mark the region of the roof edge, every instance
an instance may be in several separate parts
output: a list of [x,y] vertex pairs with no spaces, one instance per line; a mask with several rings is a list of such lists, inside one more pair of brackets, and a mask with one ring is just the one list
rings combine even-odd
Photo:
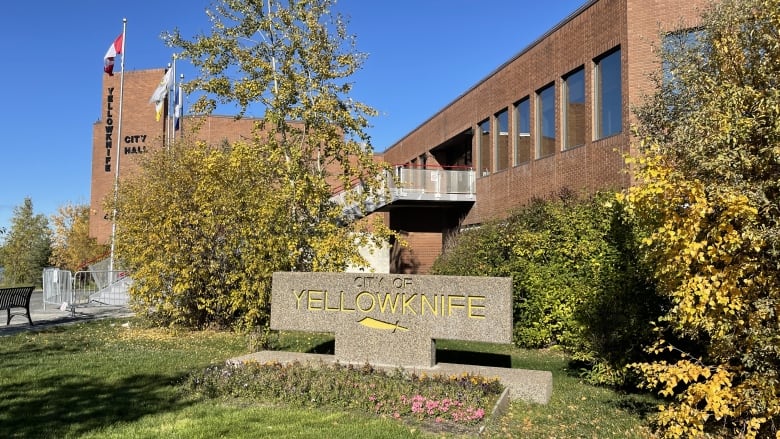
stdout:
[[526,46],[509,59],[504,62],[451,101],[402,137],[397,140],[389,147],[384,150],[383,154],[393,148],[419,129],[442,113],[456,102],[486,82],[500,71],[539,44],[545,39],[560,29],[579,15],[599,1],[600,0],[589,0],[579,7],[539,37]]

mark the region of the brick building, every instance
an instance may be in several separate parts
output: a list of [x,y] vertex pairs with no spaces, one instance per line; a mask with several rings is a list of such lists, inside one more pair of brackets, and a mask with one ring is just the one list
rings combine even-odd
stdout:
[[[103,82],[101,119],[93,124],[93,148],[92,165],[90,235],[97,238],[100,243],[110,243],[112,225],[110,212],[104,210],[105,199],[113,193],[118,160],[119,180],[136,172],[139,159],[146,153],[164,145],[166,141],[166,135],[179,136],[184,132],[190,134],[195,122],[191,117],[184,121],[182,131],[172,131],[166,124],[166,117],[156,122],[155,107],[149,100],[164,74],[164,68],[138,71],[126,71],[124,80],[122,126],[119,134],[119,109],[120,75],[104,75]],[[237,120],[231,116],[210,116],[198,121],[197,138],[211,144],[237,140],[250,136],[255,120],[247,118]]]
[[464,226],[477,225],[487,220],[502,217],[535,197],[544,198],[565,188],[577,192],[624,188],[631,184],[631,176],[624,172],[623,154],[631,152],[630,109],[641,102],[643,95],[652,91],[648,74],[661,68],[654,48],[659,47],[659,36],[696,22],[706,2],[702,0],[593,0],[588,2],[386,150],[383,159],[404,168],[431,170],[421,178],[441,178],[436,169],[471,168],[474,175],[473,201],[453,202],[440,200],[398,203],[385,206],[392,229],[403,231],[410,245],[406,248],[394,248],[395,271],[426,272],[441,250],[447,235]]
[[[402,232],[410,246],[392,246],[390,257],[390,272],[425,273],[440,253],[446,237],[464,227],[502,217],[536,197],[546,197],[565,188],[579,193],[629,187],[632,177],[624,171],[623,154],[630,152],[630,108],[640,103],[644,94],[651,91],[648,73],[661,69],[653,49],[658,46],[661,33],[680,29],[682,23],[695,23],[707,0],[590,0],[569,16],[383,152],[383,160],[394,165],[401,184],[390,201],[379,209],[392,229]],[[102,209],[104,198],[112,193],[117,159],[121,159],[120,177],[134,172],[138,158],[145,152],[164,145],[166,129],[163,121],[155,122],[154,105],[147,103],[164,72],[160,70],[125,72],[122,131],[117,137],[119,75],[103,77],[102,118],[93,126],[93,155],[90,234],[107,243],[110,238],[110,214]],[[253,121],[214,116],[207,118],[196,136],[211,143],[237,139],[250,133]]]

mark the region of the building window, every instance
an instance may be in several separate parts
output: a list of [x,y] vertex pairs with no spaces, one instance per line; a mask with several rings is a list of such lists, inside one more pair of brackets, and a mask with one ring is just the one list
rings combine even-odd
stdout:
[[514,152],[514,165],[519,165],[530,161],[531,155],[530,128],[530,99],[527,97],[515,104],[515,122],[514,131],[515,135]]
[[555,154],[556,135],[555,112],[555,89],[554,84],[550,84],[537,92],[536,118],[537,122],[536,139],[536,151],[537,159]]
[[596,90],[594,99],[596,120],[595,127],[595,138],[599,139],[620,133],[622,129],[622,87],[621,64],[621,52],[618,48],[595,60],[595,86]]
[[504,109],[495,115],[495,132],[494,136],[495,144],[495,158],[496,156],[495,170],[500,171],[506,169],[509,163],[509,119],[508,110]]
[[585,144],[586,139],[586,119],[585,96],[585,79],[584,68],[580,67],[563,78],[564,103],[563,112],[564,143],[563,145],[564,149],[571,148]]
[[491,146],[492,144],[490,136],[490,120],[486,119],[478,124],[478,134],[477,138],[478,146],[478,168],[481,175],[489,175],[492,166],[491,159]]

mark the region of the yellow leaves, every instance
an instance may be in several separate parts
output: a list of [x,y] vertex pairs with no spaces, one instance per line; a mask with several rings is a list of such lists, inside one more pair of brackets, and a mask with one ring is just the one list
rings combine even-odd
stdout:
[[[705,426],[713,422],[739,422],[733,427],[738,431],[742,431],[745,438],[755,438],[762,431],[762,427],[780,412],[780,397],[776,391],[776,386],[771,379],[767,381],[761,375],[754,375],[746,380],[743,367],[731,365],[727,362],[713,365],[706,365],[702,359],[687,359],[685,353],[681,353],[681,358],[675,362],[659,361],[651,363],[637,363],[628,366],[640,373],[644,378],[644,387],[655,390],[662,396],[674,398],[674,402],[660,407],[656,418],[665,438],[683,438],[700,435],[704,430]],[[660,339],[652,351],[657,353],[666,348],[678,351]]]
[[680,327],[695,330],[703,329],[711,335],[721,336],[724,332],[723,322],[745,308],[741,288],[752,286],[752,281],[742,282],[756,277],[756,266],[751,264],[763,245],[753,228],[757,211],[746,195],[736,190],[708,190],[701,181],[686,178],[675,169],[664,164],[664,159],[652,144],[646,144],[647,155],[631,161],[638,165],[637,174],[640,183],[619,198],[637,218],[640,225],[650,232],[639,239],[648,260],[654,267],[661,291],[673,299],[672,317],[678,319]]
[[[668,53],[666,59],[681,94],[659,93],[652,103],[639,111],[643,133],[650,133],[637,148],[648,157],[631,161],[638,183],[624,198],[631,215],[637,219],[643,233],[642,247],[659,286],[658,291],[670,300],[669,313],[661,319],[679,336],[699,342],[711,376],[703,372],[695,381],[687,373],[696,369],[682,360],[668,364],[660,362],[641,368],[648,382],[675,399],[658,416],[665,437],[705,437],[705,428],[721,426],[725,437],[773,436],[778,419],[780,400],[777,389],[778,274],[777,261],[778,236],[776,142],[778,108],[776,87],[771,84],[778,71],[777,52],[776,30],[780,20],[780,2],[773,0],[720,2],[703,19],[699,33],[705,46],[702,52],[683,51]],[[673,352],[666,352],[662,343],[649,350],[668,360]],[[690,105],[670,98],[690,98]]]
[[49,261],[54,266],[75,271],[81,269],[82,265],[106,254],[108,250],[107,245],[98,245],[96,239],[89,236],[89,227],[90,209],[89,205],[75,205],[68,203],[59,207],[56,214],[51,216],[52,232],[51,248],[52,252]]
[[658,420],[664,431],[666,438],[681,438],[701,434],[706,423],[711,420],[721,420],[736,414],[741,402],[738,391],[732,385],[733,374],[726,365],[712,367],[702,364],[700,360],[693,361],[682,359],[673,364],[663,361],[630,365],[645,376],[646,387],[655,388],[660,395],[668,397],[675,396],[675,404],[659,407]]
[[[644,386],[674,400],[659,411],[657,419],[664,437],[677,438],[702,436],[706,425],[716,421],[731,422],[748,437],[755,437],[767,420],[767,407],[780,406],[776,390],[760,390],[770,378],[756,373],[754,381],[745,380],[746,374],[729,363],[740,364],[746,349],[764,349],[751,331],[765,325],[770,312],[760,313],[754,309],[755,299],[776,294],[776,285],[762,267],[764,244],[757,220],[758,210],[748,197],[736,189],[704,187],[701,182],[686,178],[675,170],[664,166],[660,157],[654,156],[651,148],[649,158],[638,162],[638,184],[618,198],[646,232],[640,241],[648,261],[654,269],[660,292],[670,298],[672,306],[663,320],[684,336],[697,337],[711,345],[718,345],[719,349],[711,364],[681,356],[674,362],[660,361],[630,365],[644,377]],[[648,348],[648,352],[668,358],[677,350],[659,337],[659,342]],[[753,409],[748,415],[747,406]]]

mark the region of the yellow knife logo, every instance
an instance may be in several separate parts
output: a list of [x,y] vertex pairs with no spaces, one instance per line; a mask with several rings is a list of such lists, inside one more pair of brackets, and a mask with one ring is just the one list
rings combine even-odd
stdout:
[[386,322],[369,317],[365,317],[357,322],[367,327],[374,329],[387,330],[391,330],[392,332],[396,332],[396,330],[403,331],[408,331],[408,328],[399,325],[397,320],[395,323]]

